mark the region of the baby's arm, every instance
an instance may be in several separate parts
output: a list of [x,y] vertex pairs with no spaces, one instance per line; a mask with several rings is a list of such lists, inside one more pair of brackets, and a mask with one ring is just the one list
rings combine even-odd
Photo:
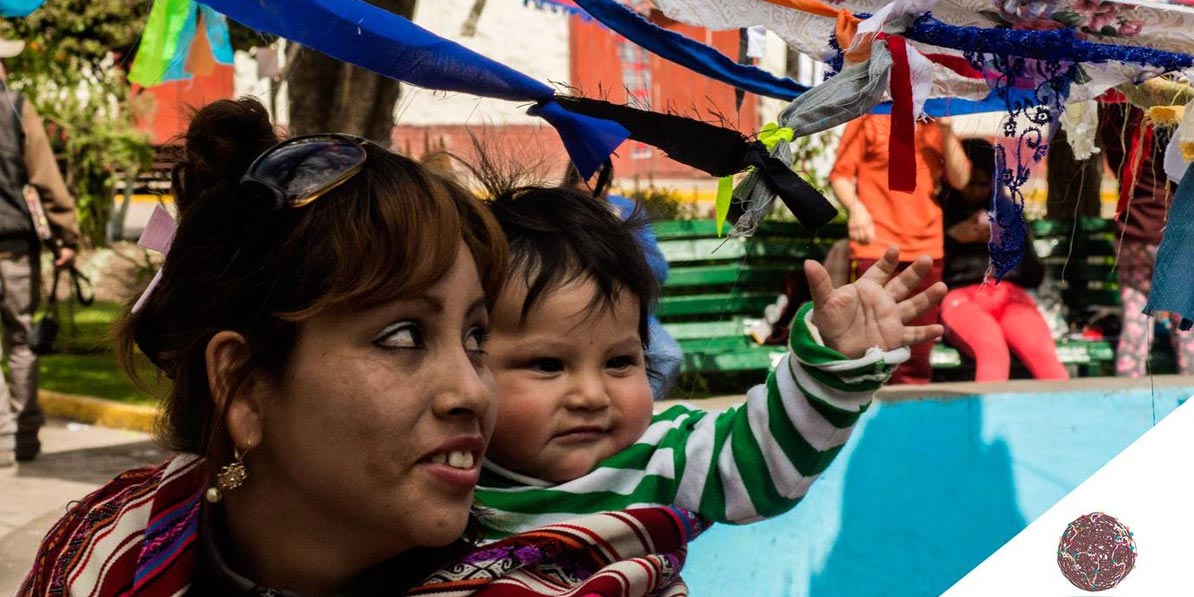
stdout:
[[805,265],[815,301],[801,308],[794,319],[789,345],[791,350],[764,384],[750,389],[745,404],[720,414],[676,408],[660,417],[673,422],[665,431],[656,418],[657,447],[671,449],[675,461],[666,464],[656,455],[651,464],[671,466],[671,471],[654,471],[672,479],[667,488],[673,504],[720,522],[745,523],[782,514],[796,505],[812,483],[836,456],[876,391],[899,363],[908,358],[907,344],[935,338],[942,333],[941,326],[907,326],[903,325],[941,299],[946,289],[940,282],[922,293],[907,298],[927,273],[930,262],[920,261],[889,281],[897,265],[897,252],[892,250],[857,282],[834,290],[823,267],[810,261]]

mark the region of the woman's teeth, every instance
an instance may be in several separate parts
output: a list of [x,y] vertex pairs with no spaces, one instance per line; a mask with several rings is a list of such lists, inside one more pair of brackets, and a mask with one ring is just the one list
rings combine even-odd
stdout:
[[432,456],[430,460],[434,464],[445,464],[451,467],[465,470],[472,469],[475,462],[473,454],[467,451],[454,451],[446,453],[439,453]]

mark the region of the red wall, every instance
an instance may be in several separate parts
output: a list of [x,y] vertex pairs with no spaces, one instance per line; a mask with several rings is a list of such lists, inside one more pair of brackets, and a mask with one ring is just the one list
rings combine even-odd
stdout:
[[547,124],[507,125],[489,127],[470,125],[443,125],[429,126],[405,125],[399,122],[392,133],[391,142],[394,150],[417,159],[431,152],[446,151],[475,166],[478,162],[473,136],[477,137],[487,156],[496,161],[498,166],[511,171],[527,171],[547,178],[538,182],[553,183],[561,180],[568,162],[565,148],[554,128]]
[[210,75],[182,81],[173,81],[147,88],[142,88],[134,91],[151,99],[151,104],[148,112],[139,124],[139,128],[150,133],[152,143],[156,145],[169,143],[172,138],[185,132],[189,120],[190,108],[197,109],[213,101],[231,98],[233,93],[233,67],[229,65],[216,65],[214,72]]

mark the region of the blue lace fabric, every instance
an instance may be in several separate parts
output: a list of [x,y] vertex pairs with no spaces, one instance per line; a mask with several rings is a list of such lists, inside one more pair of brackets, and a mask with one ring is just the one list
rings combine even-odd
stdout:
[[[1027,228],[1023,213],[1025,201],[1024,187],[1031,180],[1034,170],[1047,155],[1049,144],[1056,131],[1072,83],[1079,72],[1076,63],[1040,60],[1015,56],[973,53],[967,53],[966,57],[974,66],[987,74],[987,81],[995,95],[1003,101],[1006,114],[1002,128],[1003,137],[995,145],[996,160],[993,178],[993,192],[989,211],[991,230],[989,275],[998,280],[1018,266],[1023,257]],[[1027,88],[1031,94],[1016,93]]]
[[911,40],[926,44],[970,52],[1037,59],[1078,64],[1116,62],[1146,65],[1161,73],[1194,67],[1194,55],[1172,52],[1137,46],[1092,42],[1081,39],[1072,28],[1042,31],[948,25],[926,13],[914,21],[903,34]]

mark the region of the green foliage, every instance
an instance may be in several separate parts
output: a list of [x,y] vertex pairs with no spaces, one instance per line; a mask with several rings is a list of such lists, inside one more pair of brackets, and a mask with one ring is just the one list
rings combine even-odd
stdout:
[[[57,341],[55,353],[40,357],[41,375],[40,384],[43,388],[64,393],[84,395],[137,404],[152,404],[155,399],[135,388],[119,369],[113,351],[112,328],[123,309],[122,304],[98,302],[89,307],[78,307],[74,315],[74,330],[70,323],[65,323]],[[149,371],[152,367],[138,352],[137,359]],[[163,387],[153,387],[154,392],[161,391]]]
[[131,57],[129,51],[138,41],[151,2],[123,0],[51,0],[25,18],[6,20],[0,30],[7,37],[24,39],[28,44],[26,52],[11,61],[13,69],[26,70],[69,71],[77,69],[79,65],[89,65],[94,70],[108,61],[112,51]]
[[56,152],[65,158],[68,188],[75,195],[83,237],[95,244],[104,243],[106,226],[112,211],[114,186],[126,170],[148,167],[153,152],[147,135],[135,129],[140,103],[131,97],[123,66],[130,60],[148,11],[149,3],[123,0],[54,0],[25,18],[0,22],[0,36],[26,40],[26,50],[19,56],[7,61],[10,87],[24,94],[35,106],[51,130]]
[[828,192],[828,172],[818,171],[817,167],[828,153],[828,149],[833,143],[835,134],[832,130],[794,139],[790,145],[793,156],[793,169],[814,187],[823,193]]
[[674,190],[663,188],[651,187],[632,192],[629,197],[641,203],[652,221],[677,220],[691,220],[700,216],[698,206],[692,202],[682,201]]

